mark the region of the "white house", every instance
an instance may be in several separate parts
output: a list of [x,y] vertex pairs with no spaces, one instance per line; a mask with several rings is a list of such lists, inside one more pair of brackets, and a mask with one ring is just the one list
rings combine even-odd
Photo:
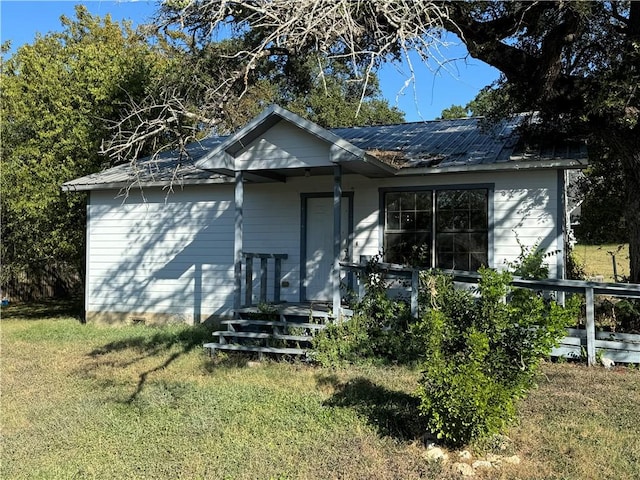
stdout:
[[[327,302],[340,311],[340,282],[346,280],[338,261],[356,260],[382,253],[387,262],[419,261],[423,265],[447,269],[476,270],[481,264],[501,269],[520,254],[522,245],[538,245],[555,255],[551,257],[551,276],[564,278],[565,240],[565,170],[586,166],[585,149],[579,146],[524,151],[516,130],[520,117],[485,131],[475,118],[381,126],[326,129],[274,105],[231,136],[211,138],[190,146],[188,159],[168,154],[158,160],[120,166],[63,184],[64,191],[88,191],[86,311],[87,321],[199,322],[228,315],[261,293],[258,287],[247,289],[245,253],[280,255],[277,286],[269,273],[269,287],[284,303]],[[261,276],[257,265],[250,273],[250,286]],[[273,271],[273,260],[264,261]]]

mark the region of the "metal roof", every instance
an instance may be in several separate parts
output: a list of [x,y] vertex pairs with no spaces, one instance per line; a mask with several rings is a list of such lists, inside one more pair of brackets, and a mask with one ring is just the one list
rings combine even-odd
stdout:
[[578,161],[586,160],[586,147],[582,144],[567,144],[531,149],[521,140],[516,128],[524,121],[525,116],[515,116],[493,125],[478,117],[410,123],[394,125],[340,128],[330,130],[335,134],[375,156],[392,162],[399,168],[418,168],[431,167],[435,170],[440,170],[455,166],[474,166],[491,165],[529,161],[571,160]]
[[[369,156],[396,168],[389,170],[388,176],[490,170],[504,170],[534,168],[568,168],[585,166],[587,162],[586,147],[582,143],[542,148],[528,149],[518,136],[517,129],[524,117],[517,116],[488,127],[482,118],[466,118],[389,125],[327,129],[326,139],[337,138],[364,152]],[[158,186],[173,184],[223,183],[232,181],[231,176],[198,167],[210,162],[211,152],[217,151],[235,137],[213,136],[187,146],[187,155],[180,156],[175,152],[166,152],[154,158],[150,157],[67,182],[61,187],[65,190],[82,190],[123,188],[131,185]],[[281,121],[293,121],[283,114]],[[199,159],[205,160],[197,165]]]
[[230,179],[226,176],[200,169],[195,166],[195,162],[223,142],[226,137],[222,136],[214,136],[187,145],[185,154],[181,156],[174,151],[164,152],[154,157],[149,157],[133,162],[116,166],[100,172],[75,179],[62,184],[62,189],[68,191],[81,190],[128,188],[133,185],[148,186],[163,186],[171,184],[226,183]]

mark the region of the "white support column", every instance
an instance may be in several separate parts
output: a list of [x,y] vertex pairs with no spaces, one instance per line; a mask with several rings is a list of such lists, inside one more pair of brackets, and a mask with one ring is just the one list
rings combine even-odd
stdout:
[[234,297],[234,313],[236,316],[241,305],[242,283],[242,262],[243,240],[243,202],[244,198],[243,179],[243,171],[235,171],[235,191],[234,195],[235,201],[235,214],[234,237],[234,278],[235,282]]
[[335,164],[334,169],[333,209],[333,217],[334,221],[333,228],[333,268],[332,272],[333,286],[333,313],[335,318],[339,323],[341,320],[341,306],[340,283],[340,269],[341,239],[341,225],[342,221],[341,216],[342,186],[341,184],[342,176],[341,165]]

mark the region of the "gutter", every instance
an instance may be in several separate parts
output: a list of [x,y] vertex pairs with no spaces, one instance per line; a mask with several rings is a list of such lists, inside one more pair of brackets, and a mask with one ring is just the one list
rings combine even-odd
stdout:
[[184,179],[172,183],[168,181],[132,182],[119,182],[107,183],[85,184],[63,184],[61,187],[62,191],[67,192],[93,191],[102,190],[113,190],[127,188],[129,189],[137,187],[144,188],[161,187],[191,185],[229,184],[233,184],[235,180],[231,179],[216,178],[217,179]]
[[415,176],[454,173],[483,172],[497,172],[526,170],[547,169],[583,169],[588,166],[588,162],[585,158],[581,160],[551,160],[537,161],[515,162],[513,161],[489,164],[459,165],[455,165],[447,167],[418,167],[414,168],[410,167],[401,168],[396,174],[396,176]]

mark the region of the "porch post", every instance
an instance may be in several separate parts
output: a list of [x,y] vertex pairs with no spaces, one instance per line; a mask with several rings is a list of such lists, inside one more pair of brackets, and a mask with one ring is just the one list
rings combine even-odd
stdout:
[[333,227],[333,269],[332,273],[333,287],[333,310],[334,316],[339,323],[341,320],[341,307],[340,284],[340,263],[339,265],[341,250],[341,207],[342,187],[341,183],[342,175],[341,166],[337,163],[334,167],[333,211],[334,222]]
[[234,316],[236,316],[241,304],[242,278],[242,262],[243,240],[243,198],[244,194],[243,187],[243,171],[235,171],[235,191],[234,195],[235,201],[234,247],[234,277],[235,283],[233,307],[234,305]]

